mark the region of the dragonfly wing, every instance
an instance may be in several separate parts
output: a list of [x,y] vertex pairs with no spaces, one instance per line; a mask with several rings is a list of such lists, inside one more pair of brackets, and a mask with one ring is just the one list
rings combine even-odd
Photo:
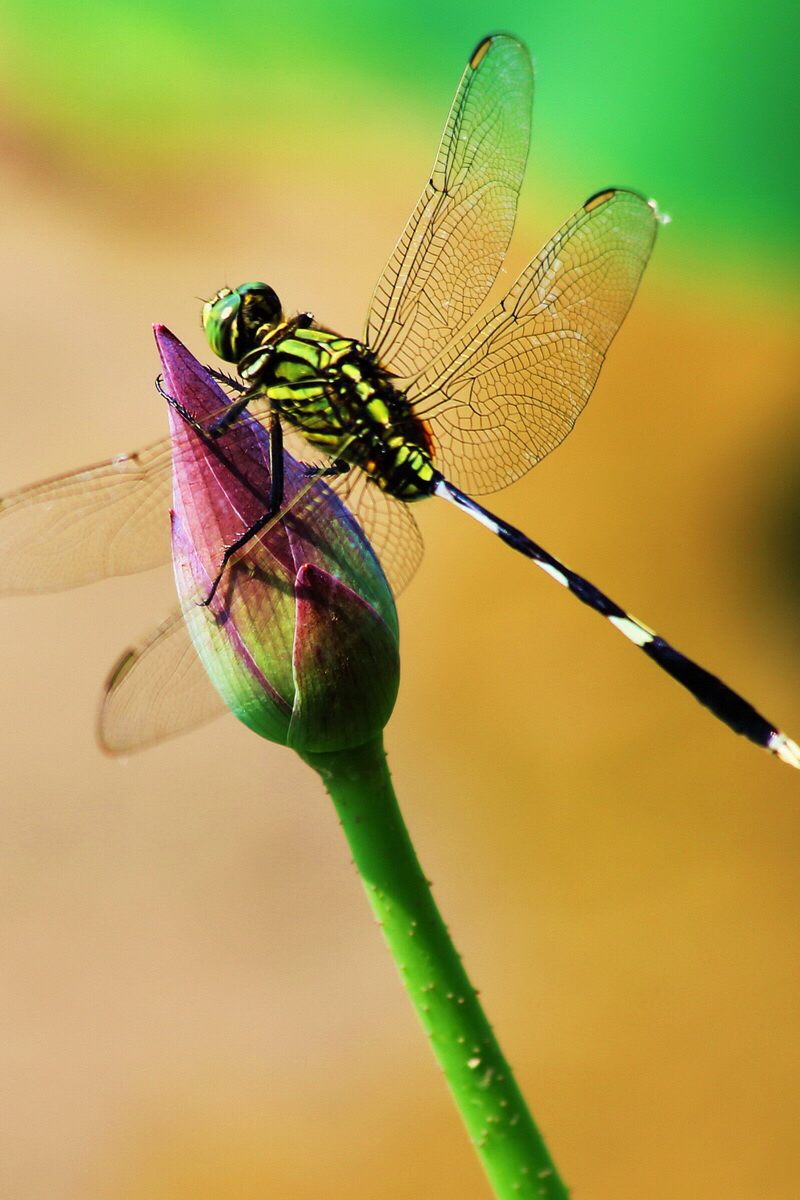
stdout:
[[[64,590],[113,576],[133,573],[166,563],[170,560],[171,446],[168,437],[139,451],[29,485],[0,498],[0,595],[28,594]],[[267,416],[268,404],[256,397],[248,409],[258,419]]]
[[192,643],[181,611],[177,610],[138,645],[124,654],[114,668],[106,684],[98,721],[98,736],[103,749],[111,755],[124,755],[150,746],[164,739],[190,730],[222,714],[227,707],[213,687]]
[[[384,492],[359,468],[352,465],[348,471],[325,478],[325,482],[346,505],[361,527],[378,558],[395,597],[407,587],[421,562],[424,549],[421,533],[409,505]],[[323,469],[332,465],[332,459],[311,446],[299,432],[285,424],[283,433],[285,450],[309,469]]]
[[[169,438],[147,448],[19,489],[0,500],[0,596],[64,590],[113,576],[132,573],[166,563],[170,560],[171,452]],[[422,558],[422,539],[409,507],[384,493],[355,467],[340,477],[329,481],[359,521],[379,557],[396,596],[405,588]],[[330,465],[329,458],[317,463],[305,438],[286,428],[287,449],[310,466]],[[269,408],[256,397],[247,410],[256,419],[265,417]]]
[[655,206],[637,193],[614,188],[590,198],[541,251],[503,301],[459,336],[438,359],[410,381],[398,381],[434,438],[436,463],[447,479],[472,495],[498,490],[520,477],[564,440],[590,396],[608,348],[629,309],[653,245],[657,223]]
[[169,557],[169,511],[171,495],[170,446],[168,438],[140,451],[22,488],[0,499],[0,595],[62,590],[110,576],[135,572],[166,562]]
[[332,488],[345,502],[361,526],[380,562],[394,595],[398,596],[404,590],[417,570],[423,555],[423,542],[419,528],[408,504],[384,492],[360,469],[353,467],[343,476],[329,481]]
[[495,35],[481,42],[470,59],[453,102],[430,179],[378,283],[369,308],[364,339],[395,374],[409,375],[434,357],[476,312],[495,280],[511,236],[528,150],[533,89],[533,67],[526,47],[508,35]]

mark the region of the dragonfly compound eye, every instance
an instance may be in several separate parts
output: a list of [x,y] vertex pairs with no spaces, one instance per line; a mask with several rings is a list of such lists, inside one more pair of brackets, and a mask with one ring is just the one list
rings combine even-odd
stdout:
[[282,321],[283,315],[280,301],[272,288],[262,282],[243,284],[233,291],[227,288],[221,289],[214,298],[204,304],[202,318],[204,328],[212,350],[225,361],[237,362],[257,344],[256,335],[265,328],[272,329]]

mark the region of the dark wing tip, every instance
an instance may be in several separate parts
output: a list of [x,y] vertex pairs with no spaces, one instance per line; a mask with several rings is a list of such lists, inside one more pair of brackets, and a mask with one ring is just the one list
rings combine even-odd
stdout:
[[493,39],[495,35],[490,35],[481,40],[476,47],[469,60],[469,65],[473,70],[476,69],[488,51]]
[[120,656],[110,671],[103,688],[96,720],[96,740],[102,752],[111,757],[118,757],[127,753],[130,748],[114,744],[114,740],[107,737],[107,728],[105,723],[106,705],[111,694],[133,665],[136,659],[136,652],[135,648],[130,648]]
[[130,648],[121,655],[110,671],[104,686],[104,694],[108,693],[114,688],[130,667],[136,655],[136,649]]
[[584,203],[583,207],[586,212],[590,212],[600,207],[605,204],[617,194],[618,189],[605,189],[590,196]]
[[622,187],[611,187],[602,189],[589,197],[582,206],[585,212],[590,212],[599,208],[619,196],[626,196],[631,197],[649,206],[653,211],[655,216],[658,216],[658,210],[655,201],[647,199],[645,195],[634,189]]
[[485,37],[478,43],[469,59],[468,65],[473,71],[478,67],[493,44],[497,42],[513,43],[525,50],[524,44],[519,41],[519,39],[510,34],[502,32],[496,32]]

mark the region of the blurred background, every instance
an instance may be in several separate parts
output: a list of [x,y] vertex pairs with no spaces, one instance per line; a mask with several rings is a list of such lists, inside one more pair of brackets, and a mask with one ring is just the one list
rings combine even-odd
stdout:
[[[372,287],[426,179],[459,72],[480,36],[506,28],[531,46],[538,73],[533,148],[505,285],[585,196],[612,183],[640,188],[672,216],[587,411],[566,444],[492,505],[800,737],[800,365],[797,347],[797,16],[781,3],[678,1],[648,12],[626,0],[525,3],[431,0],[423,6],[192,0],[49,3],[0,3],[0,124],[3,410],[0,491],[147,444],[166,432],[150,324],[162,320],[206,360],[197,298],[252,277],[271,281],[289,309],[309,309],[330,326],[358,335]],[[0,653],[2,797],[0,808],[0,1194],[20,1200],[147,1200],[488,1198],[487,1186],[370,916],[336,820],[317,779],[294,758],[226,719],[122,764],[102,758],[93,739],[94,712],[104,676],[121,651],[173,606],[167,569],[66,594],[4,601]],[[398,795],[442,909],[564,1177],[579,1197],[789,1199],[797,1195],[800,1040],[797,939],[800,778],[721,726],[598,618],[456,511],[433,503],[417,510],[428,553],[400,607],[404,680],[387,739]]]

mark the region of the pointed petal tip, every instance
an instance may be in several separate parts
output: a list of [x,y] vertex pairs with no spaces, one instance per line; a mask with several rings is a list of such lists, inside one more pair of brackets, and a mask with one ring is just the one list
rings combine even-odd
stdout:
[[157,345],[161,347],[166,344],[178,342],[175,336],[168,327],[161,323],[153,323],[152,328]]
[[786,735],[776,730],[770,737],[766,745],[767,750],[775,755],[782,761],[800,770],[800,746]]

